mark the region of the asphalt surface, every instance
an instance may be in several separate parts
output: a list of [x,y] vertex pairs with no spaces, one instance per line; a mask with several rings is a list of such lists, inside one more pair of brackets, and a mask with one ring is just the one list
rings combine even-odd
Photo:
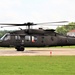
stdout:
[[75,49],[73,48],[74,49],[68,48],[59,48],[61,49],[57,48],[46,48],[48,49],[44,48],[46,49],[42,48],[43,49],[36,48],[38,49],[28,49],[22,52],[23,51],[17,51],[14,49],[9,49],[3,50],[5,49],[0,49],[0,56],[72,56],[73,55],[74,57],[75,53]]

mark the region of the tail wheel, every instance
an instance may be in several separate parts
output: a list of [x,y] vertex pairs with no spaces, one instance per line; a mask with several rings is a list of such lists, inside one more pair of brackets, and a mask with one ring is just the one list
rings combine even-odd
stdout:
[[17,51],[24,51],[24,47],[23,46],[20,46],[16,47]]

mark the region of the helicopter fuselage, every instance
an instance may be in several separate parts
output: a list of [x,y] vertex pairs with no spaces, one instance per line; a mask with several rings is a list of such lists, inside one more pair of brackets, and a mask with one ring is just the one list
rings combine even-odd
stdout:
[[[52,46],[62,46],[75,45],[75,37],[66,36],[60,35],[52,31],[53,32],[49,31],[40,31],[42,32],[35,30],[33,30],[29,32],[31,34],[26,34],[20,31],[21,34],[8,33],[3,36],[0,40],[0,45],[1,47],[5,47],[14,46],[17,50],[18,51],[24,51],[24,47],[45,47],[49,46],[47,47]],[[36,31],[34,33],[34,35],[32,31]],[[24,32],[26,32],[25,30]]]

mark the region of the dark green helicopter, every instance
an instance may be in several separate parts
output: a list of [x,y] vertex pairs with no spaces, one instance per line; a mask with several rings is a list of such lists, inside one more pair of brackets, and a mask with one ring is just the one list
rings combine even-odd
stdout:
[[[7,24],[1,23],[0,25],[4,25],[19,26],[26,26],[29,28],[27,29],[23,29],[25,30],[20,29],[22,30],[17,30],[12,32],[6,33],[0,40],[0,47],[8,47],[12,46],[16,48],[18,52],[19,51],[24,51],[24,48],[27,47],[44,47],[49,46],[47,47],[54,46],[62,46],[75,45],[75,38],[73,37],[61,35],[60,34],[55,32],[56,31],[52,29],[52,30],[49,29],[45,30],[41,28],[37,29],[31,29],[30,27],[34,25],[42,25],[47,23],[40,23],[36,24],[29,22],[28,23],[20,24]],[[67,21],[60,21],[58,22],[47,22],[50,23],[63,23]]]

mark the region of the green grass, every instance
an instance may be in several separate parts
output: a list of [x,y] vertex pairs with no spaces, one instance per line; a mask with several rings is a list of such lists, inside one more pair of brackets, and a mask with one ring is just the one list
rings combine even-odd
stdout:
[[9,57],[7,57],[3,56],[5,57],[0,57],[0,75],[75,75],[75,56],[51,56],[53,57],[47,56],[34,56],[36,57],[32,56],[17,56],[11,57],[13,56]]

